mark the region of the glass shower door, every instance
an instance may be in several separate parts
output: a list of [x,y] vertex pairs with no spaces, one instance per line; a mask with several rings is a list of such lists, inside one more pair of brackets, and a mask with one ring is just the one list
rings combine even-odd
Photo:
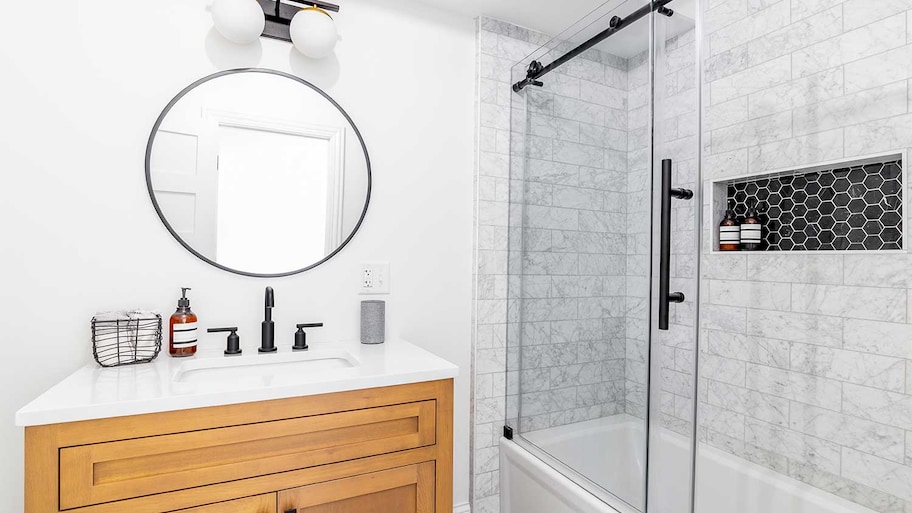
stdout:
[[[690,488],[692,412],[683,401],[693,402],[693,359],[696,246],[693,208],[675,204],[669,214],[668,283],[687,297],[683,303],[670,305],[668,335],[657,336],[659,248],[660,201],[655,192],[661,184],[662,160],[672,159],[671,175],[677,187],[694,187],[698,160],[696,72],[687,66],[694,63],[692,18],[659,8],[674,2],[611,1],[513,68],[513,82],[525,80],[533,60],[546,67],[595,35],[615,26],[617,34],[574,56],[540,79],[530,78],[512,99],[507,406],[507,422],[517,442],[619,511],[690,512]],[[683,492],[664,503],[650,493],[647,506],[647,468],[656,463],[663,465],[669,481],[653,485]],[[674,445],[655,443],[659,428],[675,434]],[[657,36],[663,41],[661,53],[650,43]]]
[[654,199],[652,231],[653,240],[652,269],[654,306],[651,327],[649,464],[648,481],[648,512],[685,513],[692,511],[695,438],[697,307],[699,303],[698,261],[700,204],[700,132],[699,41],[697,37],[697,4],[679,1],[667,4],[675,13],[671,16],[656,16],[653,31],[653,53],[654,125],[651,170],[651,193]]

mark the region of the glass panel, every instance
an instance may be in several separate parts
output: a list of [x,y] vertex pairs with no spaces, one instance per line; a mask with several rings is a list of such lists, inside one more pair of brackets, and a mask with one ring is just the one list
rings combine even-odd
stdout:
[[[514,428],[517,441],[601,499],[624,511],[645,509],[646,437],[650,275],[650,146],[652,98],[648,68],[651,15],[646,17],[540,79],[543,86],[529,86],[513,97],[509,276],[508,423]],[[513,69],[514,82],[525,78],[528,65],[534,59],[546,65],[609,26],[611,16],[624,17],[648,4],[645,0],[608,3]]]
[[675,1],[666,5],[673,13],[661,9],[654,18],[654,69],[655,121],[651,192],[655,199],[652,228],[645,232],[653,235],[654,303],[662,301],[659,294],[662,216],[661,211],[663,160],[671,167],[671,187],[686,189],[695,193],[696,198],[673,198],[667,220],[669,231],[669,291],[683,293],[684,301],[669,305],[668,330],[659,330],[658,306],[653,308],[655,316],[651,325],[650,433],[649,442],[649,512],[686,513],[692,510],[692,486],[694,442],[696,309],[698,303],[697,262],[698,233],[695,216],[698,204],[700,94],[699,90],[695,12],[693,2]]
[[[703,53],[706,113],[703,175],[705,198],[701,276],[706,292],[701,309],[699,425],[696,495],[698,512],[893,513],[912,512],[912,315],[909,309],[910,274],[905,197],[908,148],[912,143],[909,107],[909,5],[890,2],[769,2],[738,10],[744,2],[720,1],[705,13],[707,47]],[[730,200],[741,223],[752,203],[762,231],[758,251],[720,252],[718,228]]]

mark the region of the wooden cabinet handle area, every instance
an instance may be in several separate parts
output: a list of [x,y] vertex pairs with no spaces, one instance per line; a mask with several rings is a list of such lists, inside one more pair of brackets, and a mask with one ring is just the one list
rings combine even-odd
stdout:
[[435,462],[429,461],[345,478],[278,492],[278,505],[285,511],[295,511],[299,513],[358,513],[370,511],[372,513],[434,513],[436,509],[435,492]]

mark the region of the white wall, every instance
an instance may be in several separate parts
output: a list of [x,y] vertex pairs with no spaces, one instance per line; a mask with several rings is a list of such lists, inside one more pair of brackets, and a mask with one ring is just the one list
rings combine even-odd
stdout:
[[[151,3],[86,0],[53,2],[45,7],[55,14],[30,24],[33,5],[11,3],[0,18],[0,284],[0,331],[5,338],[0,373],[0,509],[12,512],[22,509],[22,430],[13,426],[14,411],[90,359],[89,320],[95,311],[140,306],[172,312],[181,286],[192,286],[193,307],[204,326],[238,324],[245,349],[256,347],[265,285],[276,287],[279,344],[291,344],[294,322],[325,321],[326,327],[312,334],[313,345],[358,337],[357,264],[363,260],[390,260],[392,272],[388,311],[389,337],[404,337],[460,365],[456,396],[456,504],[468,501],[468,446],[472,223],[473,81],[474,29],[472,21],[399,1],[347,0],[337,18],[342,38],[334,59],[313,64],[293,53],[289,44],[262,38],[259,49],[227,51],[212,32],[206,0],[161,0]],[[361,130],[371,153],[375,188],[369,213],[360,233],[342,253],[316,270],[290,278],[267,280],[238,277],[210,267],[181,248],[160,223],[151,206],[144,181],[143,158],[148,132],[161,109],[184,85],[215,70],[241,66],[259,66],[294,72],[326,89],[349,112]],[[224,337],[206,336],[202,346],[221,346]]]

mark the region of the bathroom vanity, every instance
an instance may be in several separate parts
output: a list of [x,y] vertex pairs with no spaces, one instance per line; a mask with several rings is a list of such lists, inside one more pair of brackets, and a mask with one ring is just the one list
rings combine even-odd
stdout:
[[408,343],[395,340],[380,346],[342,345],[307,352],[244,356],[236,358],[202,357],[191,359],[160,358],[151,364],[105,369],[92,365],[80,369],[18,412],[17,423],[25,426],[25,513],[75,512],[190,513],[340,513],[369,511],[379,513],[452,513],[452,422],[454,365]]

